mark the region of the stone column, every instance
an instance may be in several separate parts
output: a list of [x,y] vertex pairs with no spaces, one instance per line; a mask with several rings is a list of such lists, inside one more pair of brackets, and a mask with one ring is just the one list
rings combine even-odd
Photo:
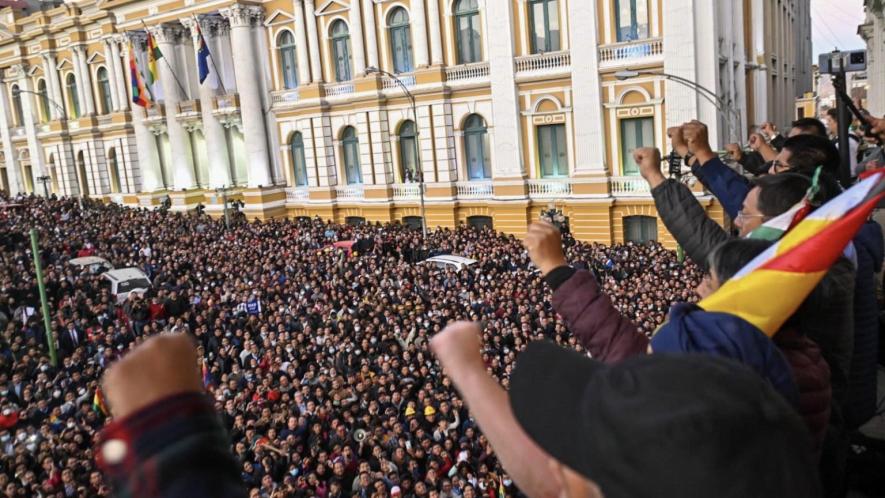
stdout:
[[415,67],[419,69],[428,65],[428,51],[427,24],[425,12],[424,0],[412,0],[411,3],[412,10],[411,15],[411,32],[414,42],[413,50]]
[[525,171],[521,150],[522,134],[520,128],[520,119],[515,79],[513,36],[512,30],[513,22],[512,2],[503,1],[487,2],[485,33],[496,33],[488,38],[488,43],[492,100],[493,106],[491,126],[492,130],[494,177],[517,178],[523,176]]
[[310,67],[311,66],[308,52],[308,48],[305,17],[303,0],[294,0],[293,5],[295,19],[296,33],[296,47],[298,60],[297,62],[299,81],[300,84],[308,84],[312,82]]
[[249,167],[248,174],[248,183],[249,187],[267,186],[271,183],[269,158],[262,100],[260,93],[261,85],[257,51],[253,44],[253,27],[260,24],[263,17],[263,8],[236,4],[219,12],[230,22],[235,74],[240,101],[240,108],[246,152]]
[[57,72],[54,61],[55,59],[51,53],[43,53],[43,63],[44,73],[47,84],[46,88],[50,102],[49,109],[51,120],[62,119],[62,112],[55,104],[63,105],[58,96],[59,94],[57,84]]
[[361,9],[361,4],[360,0],[351,0],[351,4],[349,20],[350,20],[350,34],[353,69],[352,79],[364,75],[366,66],[365,57],[365,49],[363,39],[363,29]]
[[595,4],[586,2],[568,2],[569,20],[573,27],[582,26],[582,29],[570,29],[571,45],[573,89],[577,90],[572,92],[573,103],[575,164],[574,169],[577,174],[605,174],[605,159],[606,143],[604,134],[601,86],[598,68],[597,31],[597,16]]
[[112,62],[112,71],[117,75],[116,80],[117,84],[118,104],[117,110],[124,111],[129,108],[131,99],[130,90],[131,87],[129,81],[130,76],[121,58],[120,45],[121,41],[118,37],[114,37],[109,42],[111,48]]
[[431,60],[431,65],[441,65],[444,63],[443,52],[443,44],[441,32],[441,28],[444,21],[440,16],[438,0],[428,0],[427,16],[430,29],[430,38]]
[[[9,186],[9,195],[14,196],[23,191],[24,185],[20,177],[20,171],[15,149],[13,145],[10,132],[12,127],[12,107],[9,101],[9,95],[4,84],[0,91],[0,139],[2,143]],[[3,72],[8,72],[8,69]]]
[[316,23],[315,5],[314,0],[304,0],[305,12],[305,19],[309,41],[311,79],[313,83],[318,83],[323,82],[323,77],[320,52],[320,43],[317,30]]
[[[50,72],[47,76],[50,82],[50,87],[52,90],[52,96],[55,101],[65,109],[65,101],[63,96],[61,78],[57,66],[57,61],[54,53],[50,52],[44,54],[50,68]],[[67,117],[67,111],[62,112],[62,109],[56,109],[61,117]]]
[[375,5],[374,1],[370,0],[363,5],[363,15],[365,20],[366,32],[367,64],[372,67],[379,68],[379,56],[375,16]]
[[171,153],[171,164],[166,167],[171,167],[173,185],[176,190],[195,188],[195,178],[192,153],[188,133],[176,117],[179,102],[188,96],[183,95],[175,76],[180,73],[178,64],[176,47],[184,34],[184,30],[175,25],[159,25],[150,29],[163,55],[162,59],[157,62],[164,99],[167,128]]
[[106,63],[106,70],[108,75],[110,90],[112,104],[112,108],[107,111],[112,112],[120,109],[120,97],[118,81],[122,75],[117,72],[114,63],[115,59],[112,50],[114,43],[111,39],[104,39],[104,48]]
[[85,46],[79,46],[74,48],[78,56],[78,61],[81,76],[79,83],[84,100],[83,102],[86,114],[92,115],[96,114],[94,95],[90,74],[87,62],[87,55]]
[[[199,98],[201,102],[202,126],[208,152],[208,179],[209,187],[213,189],[231,185],[231,175],[230,160],[224,127],[213,114],[214,100],[217,94],[215,89],[219,88],[218,80],[220,76],[210,64],[210,72],[203,84],[199,85]],[[217,20],[201,19],[199,26],[208,43],[209,38],[217,36],[221,22]],[[191,30],[195,55],[199,52],[200,44],[199,35],[197,29],[198,23],[192,18],[182,18],[181,23]]]
[[34,192],[41,195],[43,194],[42,187],[36,179],[37,177],[45,175],[43,152],[42,147],[37,137],[36,124],[36,113],[34,107],[36,97],[32,92],[36,91],[33,87],[31,78],[27,76],[27,68],[24,64],[20,64],[18,72],[19,76],[19,87],[26,92],[21,94],[21,100],[24,119],[24,125],[26,133],[32,171],[34,178],[33,177]]

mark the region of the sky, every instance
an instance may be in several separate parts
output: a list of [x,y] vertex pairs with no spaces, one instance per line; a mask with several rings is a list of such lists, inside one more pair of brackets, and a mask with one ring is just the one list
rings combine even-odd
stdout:
[[820,53],[832,51],[836,46],[841,50],[849,50],[865,48],[865,43],[857,34],[857,27],[864,21],[863,0],[810,0],[812,17],[812,33],[814,61],[816,62]]

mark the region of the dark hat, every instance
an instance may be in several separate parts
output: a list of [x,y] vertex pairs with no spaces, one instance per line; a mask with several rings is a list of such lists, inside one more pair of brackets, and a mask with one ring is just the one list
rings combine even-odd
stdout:
[[550,456],[597,484],[607,498],[623,498],[704,496],[731,497],[815,497],[821,495],[816,465],[811,452],[811,439],[798,414],[759,375],[735,361],[706,354],[646,355],[631,358],[616,365],[606,365],[548,342],[532,342],[519,357],[511,379],[511,406],[520,425]]

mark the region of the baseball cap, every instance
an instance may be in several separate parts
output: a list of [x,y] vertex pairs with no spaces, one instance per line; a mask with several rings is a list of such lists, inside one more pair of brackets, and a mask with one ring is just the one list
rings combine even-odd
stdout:
[[530,437],[552,457],[598,485],[606,498],[709,496],[730,497],[818,497],[821,493],[810,437],[799,416],[763,378],[734,360],[703,354],[660,354],[636,356],[615,365],[607,365],[545,341],[531,343],[519,357],[511,379],[510,402],[517,420]]

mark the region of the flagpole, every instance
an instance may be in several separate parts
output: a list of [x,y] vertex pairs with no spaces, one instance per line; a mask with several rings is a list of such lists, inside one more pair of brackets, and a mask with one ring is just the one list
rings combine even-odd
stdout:
[[[156,47],[161,53],[161,57],[167,65],[170,73],[173,77],[181,91],[181,98],[188,98],[188,93],[185,89],[165,55],[162,55],[162,50]],[[146,31],[149,31],[148,27],[142,19],[142,23]],[[152,36],[150,32],[148,36]]]
[[[213,69],[214,69],[216,74],[216,78],[224,95],[228,95],[224,85],[223,80],[223,75],[219,70],[217,66],[213,55],[211,50],[208,50],[208,44],[207,48],[209,55],[209,59],[211,60]],[[194,18],[197,23],[198,28],[200,35],[202,41],[205,41],[205,36],[203,35],[201,26],[199,23],[199,18],[194,14]]]

